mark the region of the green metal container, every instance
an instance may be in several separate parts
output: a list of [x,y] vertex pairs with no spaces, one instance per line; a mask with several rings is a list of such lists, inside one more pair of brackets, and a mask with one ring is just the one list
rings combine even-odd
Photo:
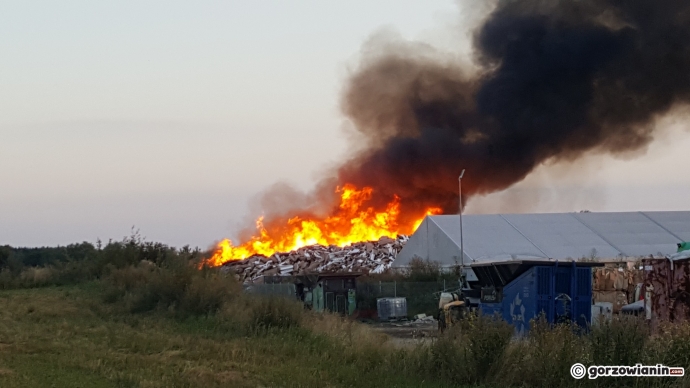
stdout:
[[352,316],[356,308],[356,296],[355,291],[354,289],[350,289],[349,291],[348,289],[348,315]]
[[313,310],[317,312],[323,312],[324,310],[324,291],[323,286],[321,282],[320,281],[312,292],[313,298]]

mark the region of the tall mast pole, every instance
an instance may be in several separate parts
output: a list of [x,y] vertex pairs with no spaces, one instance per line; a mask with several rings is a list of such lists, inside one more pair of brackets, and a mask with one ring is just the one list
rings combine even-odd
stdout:
[[466,170],[464,168],[459,176],[459,214],[460,238],[461,260],[461,276],[463,280],[463,287],[464,285],[465,266],[464,263],[464,254],[463,233],[463,229],[462,214],[464,209],[463,205],[462,188],[462,179]]

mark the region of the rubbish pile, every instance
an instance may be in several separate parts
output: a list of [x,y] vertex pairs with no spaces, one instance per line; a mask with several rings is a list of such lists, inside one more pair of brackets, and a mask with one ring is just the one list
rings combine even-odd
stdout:
[[597,268],[594,273],[593,278],[593,298],[595,303],[607,302],[612,304],[614,314],[618,313],[622,307],[634,301],[635,289],[636,285],[643,282],[643,272],[635,268],[635,266],[630,267],[626,266],[616,266],[612,264],[605,267]]
[[412,320],[397,324],[393,324],[396,326],[412,326],[432,324],[436,324],[437,320],[432,316],[427,315],[423,313],[422,314],[418,314],[414,316]]
[[277,253],[269,257],[262,255],[255,255],[243,260],[231,261],[224,264],[221,269],[226,272],[233,272],[238,275],[239,280],[245,282],[252,281],[262,276],[285,275],[298,275],[310,273],[354,272],[367,273],[381,273],[390,267],[398,253],[402,250],[409,237],[405,235],[399,235],[396,239],[381,237],[378,241],[360,242],[343,247],[333,246],[314,245],[301,248],[294,251],[283,253]]
[[429,322],[434,323],[436,322],[436,319],[432,316],[427,315],[423,313],[422,314],[418,314],[413,317],[414,321],[412,322],[421,323],[425,323]]

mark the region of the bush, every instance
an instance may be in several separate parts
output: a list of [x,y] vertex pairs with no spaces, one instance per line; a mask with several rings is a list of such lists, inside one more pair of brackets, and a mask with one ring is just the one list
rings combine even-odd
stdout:
[[287,329],[297,327],[300,323],[303,311],[303,307],[299,302],[279,297],[256,297],[250,299],[249,326],[250,331],[255,332],[262,332],[273,329]]
[[205,276],[195,276],[187,287],[180,303],[179,308],[181,312],[198,315],[215,313],[231,298],[237,295],[241,292],[239,285],[232,277],[216,273]]
[[73,244],[64,247],[14,248],[7,246],[0,246],[0,287],[4,288],[27,287],[74,284],[103,278],[114,270],[135,267],[144,262],[163,268],[198,266],[202,258],[202,252],[197,249],[190,249],[188,245],[178,250],[159,243],[147,242],[134,230],[132,235],[120,241],[110,241],[103,249],[99,240],[97,247],[89,243]]
[[500,366],[514,331],[513,327],[503,321],[489,317],[473,315],[448,331],[438,340],[430,346],[428,358],[429,362],[424,368],[426,373],[437,373],[442,381],[448,381],[458,385],[473,384],[490,380]]
[[668,366],[678,366],[686,368],[686,374],[690,368],[690,322],[683,322],[681,323],[666,323],[661,325],[659,329],[660,333],[653,340],[649,347],[649,360],[655,363],[658,362]]
[[440,263],[427,260],[426,261],[416,257],[410,261],[409,266],[405,274],[407,279],[407,280],[415,282],[428,281],[436,281],[442,278],[442,273]]
[[32,267],[27,269],[26,269],[20,274],[20,278],[21,284],[25,286],[25,287],[42,286],[52,283],[54,274],[51,268],[40,267],[38,268]]
[[103,295],[104,301],[110,303],[121,301],[129,312],[138,313],[150,311],[158,308],[168,310],[182,316],[212,314],[216,312],[234,295],[240,294],[240,287],[232,276],[222,274],[218,270],[210,269],[199,270],[190,264],[179,261],[167,261],[164,267],[159,267],[148,261],[141,261],[140,265],[111,270],[109,275],[105,279],[106,286]]
[[591,352],[592,362],[597,365],[634,365],[642,360],[650,333],[645,321],[638,317],[626,316],[615,316],[611,321],[603,321],[600,325],[593,327],[589,336]]
[[566,386],[575,381],[570,374],[570,368],[574,362],[589,364],[588,344],[583,336],[579,335],[580,331],[576,326],[561,324],[553,326],[541,317],[530,322],[530,334],[525,338],[514,341],[507,349],[506,355],[496,380],[506,385],[520,385],[554,387]]
[[18,287],[18,278],[8,269],[2,269],[0,272],[0,289],[8,290],[9,289],[13,289]]
[[510,341],[514,331],[513,327],[508,324],[504,321],[488,317],[480,316],[475,319],[471,318],[462,322],[461,329],[467,338],[473,366],[476,371],[476,381],[482,381],[486,379],[491,371],[497,366],[502,359],[504,352]]
[[455,384],[462,385],[466,384],[474,380],[475,371],[473,371],[470,362],[470,355],[463,341],[455,341],[447,336],[457,329],[452,329],[446,332],[446,336],[433,343],[428,350],[428,356],[423,356],[429,363],[421,362],[423,373],[431,375],[437,374],[438,379],[442,381],[447,381]]
[[57,285],[77,284],[95,279],[98,275],[98,269],[94,261],[86,261],[68,260],[67,262],[59,263],[53,267],[54,272],[53,283]]
[[0,287],[7,289],[12,288],[27,288],[76,284],[94,279],[94,267],[91,263],[68,260],[68,261],[40,267],[24,267],[17,275],[8,269],[2,270],[0,277]]

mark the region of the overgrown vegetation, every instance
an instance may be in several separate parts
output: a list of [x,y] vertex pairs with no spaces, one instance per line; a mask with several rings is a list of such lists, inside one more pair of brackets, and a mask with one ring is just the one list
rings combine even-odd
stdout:
[[95,246],[87,242],[60,247],[26,248],[13,248],[9,246],[0,247],[0,289],[25,288],[74,284],[92,280],[97,280],[109,275],[112,271],[142,264],[149,264],[160,267],[183,266],[188,267],[194,263],[200,263],[202,252],[187,246],[177,249],[158,243],[146,241],[134,229],[131,235],[120,241],[110,241],[103,247],[100,241]]
[[[4,247],[0,307],[0,387],[48,386],[113,386],[117,387],[256,386],[306,387],[310,386],[443,387],[472,386],[497,387],[564,387],[573,386],[654,387],[689,386],[688,378],[607,378],[574,380],[569,369],[576,361],[585,365],[634,365],[638,363],[690,367],[690,324],[665,325],[653,334],[642,320],[620,317],[585,332],[566,325],[550,326],[542,320],[533,321],[527,338],[513,339],[513,328],[502,321],[476,315],[449,330],[442,336],[415,348],[402,348],[391,343],[386,336],[368,326],[338,316],[312,313],[288,298],[270,298],[244,294],[234,278],[215,269],[200,268],[201,252],[185,248],[178,250],[144,241],[135,235],[120,242],[109,242],[105,247],[82,245],[60,248],[46,260]],[[417,269],[418,279],[434,274],[434,268]]]

